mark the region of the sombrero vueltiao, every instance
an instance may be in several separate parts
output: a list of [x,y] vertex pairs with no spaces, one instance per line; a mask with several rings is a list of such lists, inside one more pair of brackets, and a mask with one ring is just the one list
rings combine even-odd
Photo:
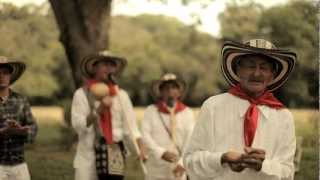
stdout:
[[221,68],[224,76],[229,84],[233,86],[239,83],[239,78],[236,73],[234,68],[234,64],[239,56],[248,55],[263,55],[268,57],[272,60],[277,64],[277,72],[274,78],[267,87],[269,91],[273,91],[280,87],[288,78],[294,67],[297,58],[296,53],[288,50],[279,49],[274,45],[270,42],[263,39],[255,39],[242,43],[244,44],[232,41],[227,41],[223,44],[222,51],[222,59]]
[[21,76],[25,70],[26,66],[23,62],[15,61],[3,56],[0,56],[0,67],[3,66],[8,66],[12,68],[10,83],[11,84],[12,84],[21,77]]
[[115,74],[118,75],[123,71],[127,64],[127,60],[125,58],[114,55],[110,52],[108,51],[102,51],[95,54],[89,55],[85,57],[82,61],[80,66],[81,70],[84,75],[84,76],[92,78],[91,77],[93,76],[94,72],[94,64],[98,62],[99,61],[113,61],[116,65],[116,70]]
[[171,81],[176,82],[179,87],[179,88],[181,92],[181,96],[182,98],[185,94],[187,86],[186,85],[185,81],[179,78],[174,74],[170,73],[166,73],[168,74],[164,74],[159,80],[154,81],[151,85],[151,95],[156,99],[161,97],[160,87],[163,83]]

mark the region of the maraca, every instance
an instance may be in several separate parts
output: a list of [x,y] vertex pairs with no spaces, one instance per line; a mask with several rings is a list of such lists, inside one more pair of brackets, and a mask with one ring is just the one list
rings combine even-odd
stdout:
[[107,85],[103,83],[96,83],[92,85],[89,90],[90,90],[90,91],[94,96],[96,99],[100,100],[105,97],[109,94],[109,89]]

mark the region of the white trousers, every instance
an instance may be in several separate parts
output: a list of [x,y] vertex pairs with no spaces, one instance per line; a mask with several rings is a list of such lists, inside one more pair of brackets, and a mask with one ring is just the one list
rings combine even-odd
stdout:
[[[146,175],[145,178],[145,180],[177,180],[173,177],[169,177],[161,178],[155,177],[151,175]],[[186,176],[184,174],[184,176],[179,179],[181,180],[186,180]]]
[[90,165],[89,167],[85,167],[75,168],[75,180],[97,180],[97,177],[96,170],[95,166],[91,167]]
[[21,163],[21,164],[10,166],[12,165],[0,165],[0,180],[30,180],[30,176],[28,168],[26,163]]

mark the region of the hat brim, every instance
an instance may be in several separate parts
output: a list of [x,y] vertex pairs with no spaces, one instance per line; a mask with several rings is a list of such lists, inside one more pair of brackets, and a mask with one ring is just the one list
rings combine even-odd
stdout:
[[2,65],[7,65],[11,67],[12,69],[10,81],[10,85],[14,83],[15,81],[19,79],[24,72],[26,68],[26,65],[24,63],[15,61],[10,61],[12,62],[0,63],[0,67]]
[[186,93],[187,86],[186,82],[181,79],[176,79],[174,80],[157,80],[152,82],[151,87],[151,94],[152,96],[155,100],[161,98],[160,86],[164,83],[166,82],[173,81],[177,83],[181,92],[181,99],[183,99],[185,97]]
[[287,50],[273,49],[268,49],[258,48],[235,42],[229,41],[224,44],[222,50],[222,60],[221,67],[223,74],[227,81],[230,85],[234,86],[239,83],[240,79],[237,75],[232,66],[237,58],[237,57],[245,55],[262,55],[270,57],[270,59],[275,61],[279,66],[278,72],[275,76],[273,80],[271,81],[267,87],[269,91],[273,91],[281,87],[285,83],[293,69],[295,65],[296,59],[296,53]]
[[113,61],[116,65],[115,75],[120,75],[123,71],[127,64],[127,60],[124,58],[116,56],[108,55],[107,56],[105,55],[96,54],[94,55],[88,56],[83,59],[80,66],[82,72],[84,76],[91,78],[94,74],[94,65],[99,61]]

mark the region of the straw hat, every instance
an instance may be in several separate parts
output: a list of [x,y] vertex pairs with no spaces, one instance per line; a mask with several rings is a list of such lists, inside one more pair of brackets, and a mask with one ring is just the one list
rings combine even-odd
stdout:
[[126,66],[127,65],[127,61],[125,58],[114,55],[110,52],[108,51],[103,51],[90,55],[86,56],[82,61],[80,67],[83,74],[87,77],[92,77],[94,73],[94,68],[93,66],[99,61],[111,61],[115,63],[116,65],[116,69],[115,74],[118,75],[121,73]]
[[229,84],[233,86],[239,83],[240,79],[236,73],[235,68],[235,64],[239,56],[248,55],[261,55],[269,57],[276,65],[276,73],[274,78],[268,86],[267,85],[268,90],[273,91],[283,85],[288,78],[294,67],[297,57],[296,53],[291,51],[282,49],[278,49],[275,45],[268,41],[263,39],[253,39],[243,43],[236,42],[232,41],[228,41],[223,44],[222,51],[222,59],[221,68],[224,76]]
[[0,67],[3,66],[7,66],[11,68],[12,70],[11,75],[10,84],[12,84],[21,77],[21,76],[25,70],[26,66],[23,62],[16,61],[3,56],[0,56]]
[[160,79],[153,82],[151,86],[151,95],[155,98],[160,98],[161,96],[160,88],[162,84],[169,82],[175,82],[178,86],[179,90],[180,89],[182,97],[185,95],[186,89],[187,87],[185,81],[184,81],[176,76],[175,74],[171,73],[166,73],[168,74],[164,74]]

